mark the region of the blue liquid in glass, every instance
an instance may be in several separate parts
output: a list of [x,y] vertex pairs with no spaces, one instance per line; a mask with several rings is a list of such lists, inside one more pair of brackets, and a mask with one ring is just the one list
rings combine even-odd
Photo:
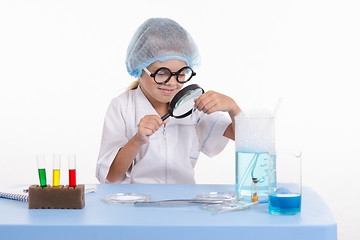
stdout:
[[269,211],[271,214],[280,215],[285,215],[296,214],[300,212],[301,208],[301,195],[299,194],[293,194],[289,193],[285,194],[276,193],[269,195]]
[[257,153],[253,152],[244,152],[236,151],[236,174],[235,190],[238,195],[243,198],[250,197],[251,195],[251,186],[253,177],[258,179],[259,189],[259,196],[268,196],[268,153],[264,152]]

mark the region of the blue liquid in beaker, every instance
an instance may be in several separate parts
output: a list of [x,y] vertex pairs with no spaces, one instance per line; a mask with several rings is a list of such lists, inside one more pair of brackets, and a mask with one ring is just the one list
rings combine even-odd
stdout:
[[246,152],[236,151],[236,175],[235,190],[240,198],[249,197],[251,196],[251,190],[252,178],[257,178],[259,186],[259,195],[260,197],[264,196],[268,196],[268,153],[266,152],[257,153],[253,152]]
[[271,214],[280,215],[285,215],[296,214],[300,212],[301,210],[301,195],[299,194],[295,194],[287,193],[285,194],[276,193],[269,195],[269,211]]

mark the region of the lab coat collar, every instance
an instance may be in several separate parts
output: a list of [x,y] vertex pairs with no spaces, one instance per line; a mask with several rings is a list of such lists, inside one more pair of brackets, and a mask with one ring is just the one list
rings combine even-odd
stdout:
[[[139,85],[138,87],[135,91],[135,113],[136,125],[138,126],[139,123],[142,118],[147,115],[159,115],[153,107],[142,91]],[[192,121],[190,117],[189,116],[182,119],[178,119],[171,117],[170,116],[170,120],[167,124],[167,126],[176,124],[187,125],[192,125],[197,124]]]

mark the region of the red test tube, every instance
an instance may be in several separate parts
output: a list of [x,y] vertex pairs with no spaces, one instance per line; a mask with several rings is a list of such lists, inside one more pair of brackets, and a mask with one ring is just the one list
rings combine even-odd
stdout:
[[69,176],[69,187],[75,187],[76,185],[76,155],[74,154],[69,154],[68,156],[68,160]]

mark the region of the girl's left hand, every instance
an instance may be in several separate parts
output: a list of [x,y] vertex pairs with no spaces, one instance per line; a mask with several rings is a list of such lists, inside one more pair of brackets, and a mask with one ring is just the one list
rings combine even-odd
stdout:
[[208,114],[218,111],[228,112],[230,116],[231,117],[235,117],[241,111],[239,107],[233,99],[227,96],[214,91],[208,91],[200,96],[199,98],[195,99],[195,106],[198,110]]

